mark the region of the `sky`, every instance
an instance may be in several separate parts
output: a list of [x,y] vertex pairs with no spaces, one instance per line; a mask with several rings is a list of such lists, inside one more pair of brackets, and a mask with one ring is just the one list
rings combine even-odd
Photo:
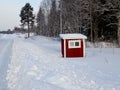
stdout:
[[10,29],[12,29],[10,30],[14,29],[15,26],[19,27],[20,25],[20,19],[19,15],[22,7],[26,5],[25,4],[29,2],[31,6],[32,6],[34,10],[34,14],[37,14],[38,10],[40,6],[40,4],[42,0],[0,0],[0,31],[2,31]]

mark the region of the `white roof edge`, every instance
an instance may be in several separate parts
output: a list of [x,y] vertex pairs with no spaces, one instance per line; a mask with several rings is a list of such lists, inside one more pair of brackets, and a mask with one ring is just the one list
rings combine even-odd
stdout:
[[87,36],[84,35],[79,33],[75,33],[71,34],[60,34],[60,38],[65,39],[87,39]]

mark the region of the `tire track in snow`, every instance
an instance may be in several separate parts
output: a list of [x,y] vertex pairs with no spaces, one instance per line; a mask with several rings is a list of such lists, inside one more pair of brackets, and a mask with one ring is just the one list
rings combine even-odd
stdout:
[[5,43],[5,45],[1,51],[0,54],[0,60],[4,58],[8,49],[9,46],[11,46],[11,41],[8,41],[6,45]]
[[11,53],[11,49],[13,41],[14,40],[6,40],[2,41],[1,39],[0,45],[2,45],[0,48],[0,90],[8,90],[7,87],[7,82],[6,78],[8,66],[10,59]]

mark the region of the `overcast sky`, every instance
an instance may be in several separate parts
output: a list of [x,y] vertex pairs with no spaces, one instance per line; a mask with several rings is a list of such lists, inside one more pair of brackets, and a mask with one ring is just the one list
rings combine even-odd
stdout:
[[19,16],[21,8],[27,3],[29,2],[32,7],[33,7],[34,11],[35,15],[36,14],[39,8],[40,4],[40,2],[43,0],[0,0],[0,31],[5,30],[12,29],[16,26],[19,26],[20,24],[20,17]]

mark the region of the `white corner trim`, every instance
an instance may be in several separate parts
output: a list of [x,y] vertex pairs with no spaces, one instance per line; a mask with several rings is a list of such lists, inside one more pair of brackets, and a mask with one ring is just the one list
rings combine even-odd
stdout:
[[85,39],[83,39],[83,57],[85,57]]
[[66,59],[66,40],[64,38],[64,56]]

